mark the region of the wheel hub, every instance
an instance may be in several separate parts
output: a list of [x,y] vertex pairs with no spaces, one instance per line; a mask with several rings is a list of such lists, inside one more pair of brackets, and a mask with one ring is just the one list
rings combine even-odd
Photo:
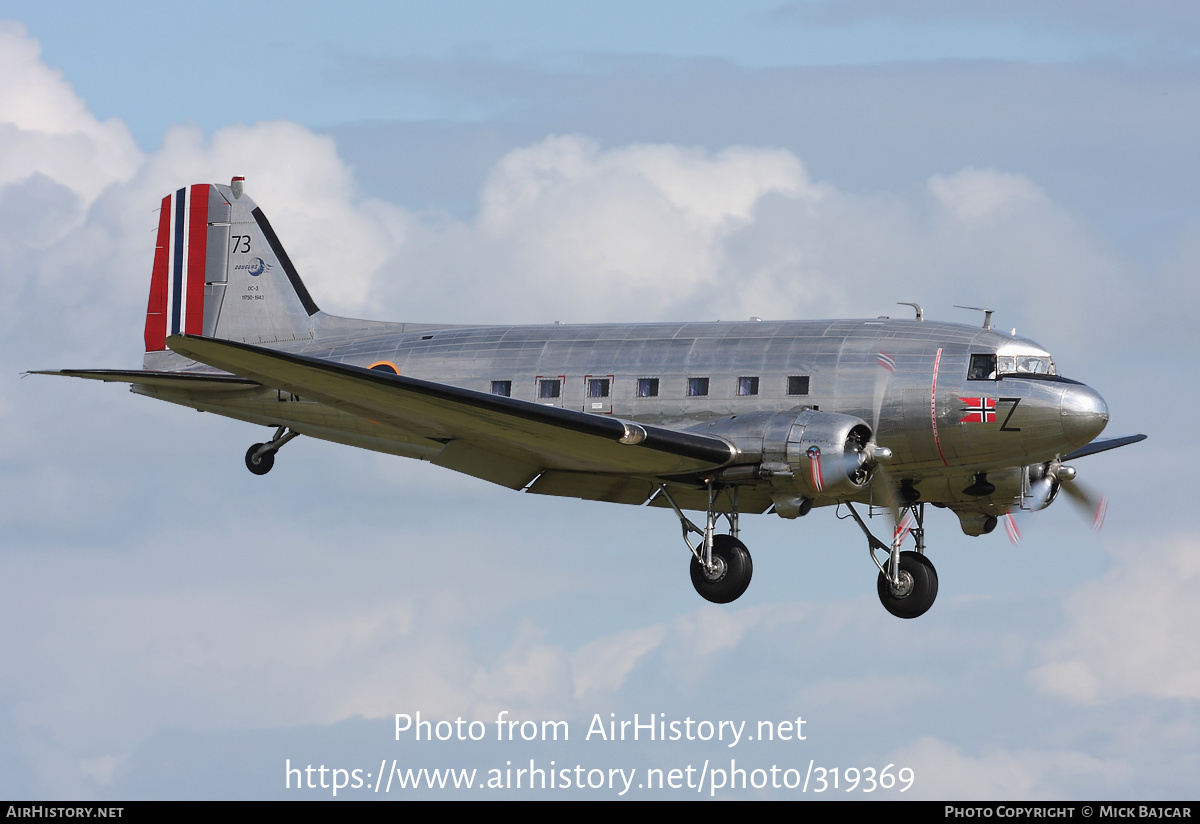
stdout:
[[711,566],[703,566],[704,575],[707,580],[714,583],[718,582],[724,578],[727,572],[727,565],[725,559],[713,553]]
[[913,576],[908,571],[900,570],[898,583],[890,583],[890,591],[893,597],[900,598],[904,598],[910,595],[913,590],[915,584]]

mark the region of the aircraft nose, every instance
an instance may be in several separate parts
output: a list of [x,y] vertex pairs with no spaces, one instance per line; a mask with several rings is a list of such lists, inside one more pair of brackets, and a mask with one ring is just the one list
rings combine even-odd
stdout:
[[1081,384],[1068,386],[1064,392],[1060,406],[1063,431],[1068,440],[1077,447],[1081,447],[1089,443],[1100,434],[1108,423],[1109,415],[1107,407],[1102,397],[1089,387]]

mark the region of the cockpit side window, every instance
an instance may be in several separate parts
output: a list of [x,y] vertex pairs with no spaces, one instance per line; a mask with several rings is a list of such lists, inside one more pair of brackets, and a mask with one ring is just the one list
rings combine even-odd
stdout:
[[971,354],[968,376],[968,380],[995,380],[997,377],[997,356],[994,354]]

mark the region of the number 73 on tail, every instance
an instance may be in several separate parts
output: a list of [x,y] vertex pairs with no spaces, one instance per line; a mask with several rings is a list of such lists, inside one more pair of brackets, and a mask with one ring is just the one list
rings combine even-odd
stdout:
[[[244,463],[255,475],[269,472],[281,447],[301,435],[422,460],[521,492],[664,508],[679,518],[695,590],[710,602],[729,603],[746,591],[754,568],[739,525],[745,512],[798,519],[821,507],[843,508],[865,536],[881,602],[891,614],[909,619],[927,612],[937,596],[938,575],[925,550],[925,505],[953,510],[967,536],[989,534],[1009,514],[1041,510],[1063,492],[1102,519],[1105,500],[1082,489],[1070,461],[1145,439],[1143,434],[1101,439],[1110,414],[1097,391],[1059,374],[1051,354],[1033,341],[993,330],[989,311],[980,327],[926,321],[919,305],[910,319],[485,326],[356,320],[321,312],[261,209],[244,193],[244,180],[235,177],[230,185],[195,184],[162,198],[144,333],[145,353],[142,369],[73,369],[39,373],[127,383],[134,393],[272,428],[275,434],[247,450]],[[863,513],[885,515],[882,539],[871,531]]]

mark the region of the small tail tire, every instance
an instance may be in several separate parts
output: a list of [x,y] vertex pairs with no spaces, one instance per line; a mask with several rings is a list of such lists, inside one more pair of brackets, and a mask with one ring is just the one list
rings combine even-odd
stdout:
[[258,443],[251,446],[248,450],[245,457],[245,462],[248,470],[255,475],[264,475],[272,469],[274,462],[275,454],[273,450],[256,457],[256,453],[265,445],[262,443]]
[[691,580],[698,594],[710,602],[722,604],[734,601],[744,593],[749,585],[753,571],[750,553],[743,543],[729,535],[722,534],[713,536],[712,556],[714,569],[708,572],[693,554],[690,568]]

